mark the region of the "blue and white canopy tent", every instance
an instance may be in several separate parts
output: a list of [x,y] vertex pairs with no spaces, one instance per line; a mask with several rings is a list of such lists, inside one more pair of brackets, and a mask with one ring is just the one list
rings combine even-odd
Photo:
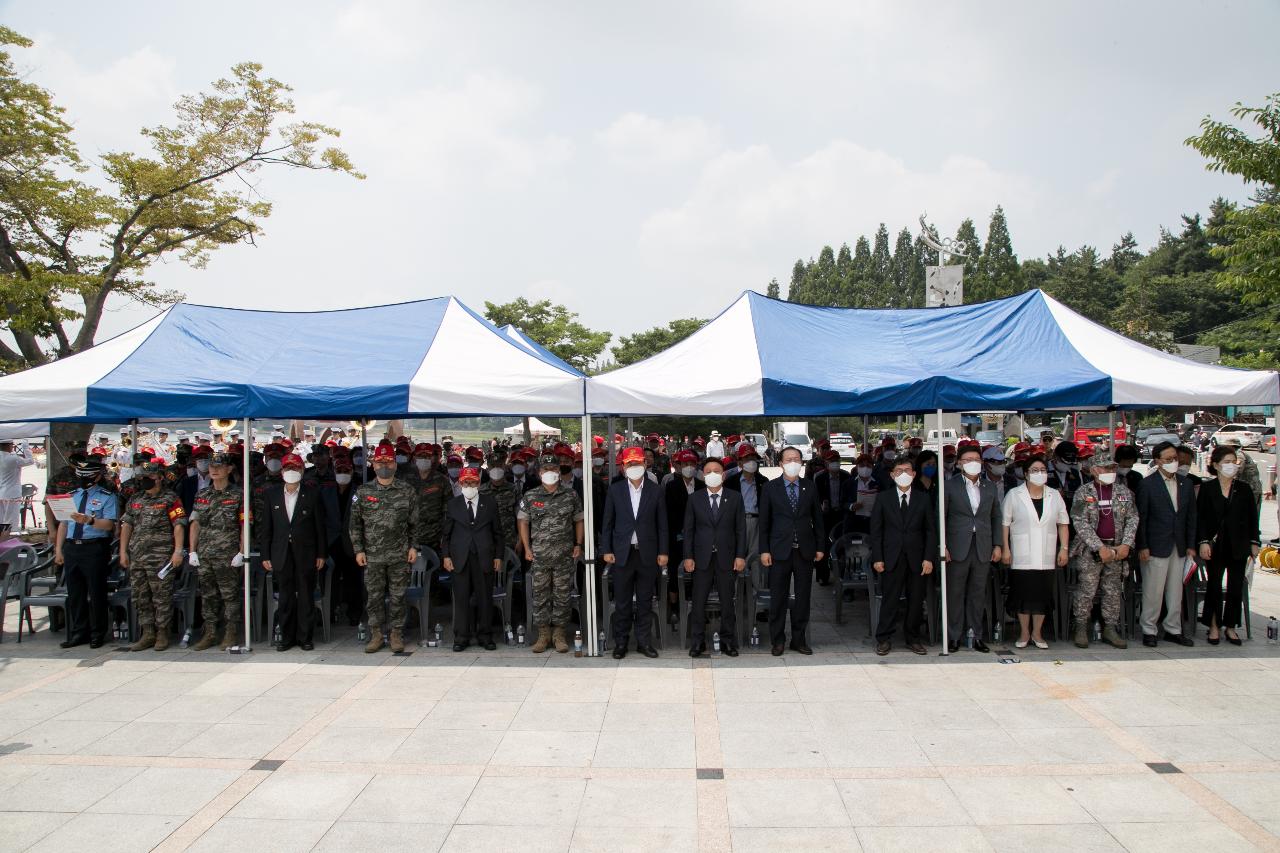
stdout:
[[516,326],[509,324],[500,328],[500,332],[516,343],[532,353],[541,357],[545,360],[560,365],[565,369],[571,371],[580,376],[584,375],[570,364],[534,340]]

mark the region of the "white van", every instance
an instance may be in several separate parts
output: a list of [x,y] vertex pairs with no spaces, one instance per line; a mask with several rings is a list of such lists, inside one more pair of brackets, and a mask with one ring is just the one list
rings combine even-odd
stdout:
[[[955,429],[946,428],[941,431],[941,439],[944,444],[954,444],[957,440],[957,433]],[[939,430],[928,430],[925,442],[926,448],[936,446],[939,440]]]

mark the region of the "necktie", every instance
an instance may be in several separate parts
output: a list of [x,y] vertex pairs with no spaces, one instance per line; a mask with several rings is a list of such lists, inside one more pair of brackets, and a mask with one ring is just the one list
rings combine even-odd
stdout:
[[901,512],[905,515],[908,509],[909,499],[908,493],[901,493],[900,498],[901,498],[900,507]]
[[711,507],[713,519],[718,518],[719,507],[718,504],[720,496],[718,493],[711,496],[711,500],[712,502]]
[[469,500],[467,503],[472,522],[474,522],[476,517],[475,507],[473,502]]
[[789,482],[787,485],[788,495],[792,511],[794,513],[798,512],[798,484],[795,482]]
[[[72,534],[72,539],[81,539],[83,534],[83,529],[84,525],[80,522],[76,522],[73,527]],[[88,491],[86,488],[82,493],[77,509],[79,513],[83,514],[87,503]]]

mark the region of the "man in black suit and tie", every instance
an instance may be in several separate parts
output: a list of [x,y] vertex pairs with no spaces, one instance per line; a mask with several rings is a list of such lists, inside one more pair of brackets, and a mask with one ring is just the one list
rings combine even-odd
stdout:
[[910,458],[896,459],[890,471],[894,488],[876,494],[870,521],[870,547],[873,570],[881,574],[882,597],[876,634],[878,655],[887,655],[891,649],[891,639],[896,627],[898,604],[905,586],[907,597],[905,628],[908,647],[918,655],[927,654],[922,641],[923,605],[928,577],[933,571],[933,560],[938,548],[938,533],[933,500],[926,491],[912,488],[914,469]]
[[690,657],[698,658],[705,652],[706,606],[713,584],[719,595],[721,647],[723,653],[731,657],[738,656],[736,628],[736,594],[737,578],[746,567],[747,545],[745,517],[741,494],[724,489],[723,464],[713,456],[703,462],[705,489],[696,491],[688,498],[683,523],[684,554],[683,571],[692,575],[693,598]]
[[289,454],[282,459],[282,483],[268,487],[263,500],[266,510],[259,526],[259,550],[263,556],[262,567],[275,576],[278,593],[277,621],[281,638],[276,650],[283,652],[298,644],[306,651],[313,649],[314,597],[317,572],[324,566],[327,555],[327,535],[324,525],[324,513],[318,489],[305,487],[301,483],[305,465],[299,455]]
[[[443,524],[442,541],[443,568],[453,576],[454,652],[465,651],[473,637],[487,650],[495,650],[492,626],[494,572],[502,567],[506,545],[501,527],[495,494],[479,492],[481,474],[477,468],[465,468],[460,472],[458,480],[461,494],[448,500]],[[474,593],[478,618],[473,625],[471,600]]]
[[605,504],[600,546],[604,562],[612,567],[615,611],[612,623],[615,643],[613,658],[622,659],[626,654],[634,616],[637,649],[648,658],[659,656],[651,642],[652,604],[659,570],[668,563],[668,519],[662,488],[647,476],[644,452],[640,447],[627,447],[621,453],[625,480],[610,484]]
[[782,656],[786,642],[786,620],[792,583],[794,579],[794,600],[790,607],[792,636],[791,648],[802,654],[813,654],[805,636],[810,613],[810,600],[814,562],[822,560],[825,535],[819,500],[812,486],[800,478],[803,468],[801,451],[788,445],[780,454],[783,476],[764,485],[759,504],[759,541],[761,565],[769,570],[770,606],[770,631],[773,656]]

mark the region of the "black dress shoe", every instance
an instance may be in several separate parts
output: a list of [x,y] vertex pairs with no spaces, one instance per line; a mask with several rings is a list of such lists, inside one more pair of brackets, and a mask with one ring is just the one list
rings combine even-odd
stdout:
[[739,649],[735,646],[729,646],[727,645],[722,647],[724,654],[730,657],[737,657],[739,654]]
[[891,650],[891,641],[887,639],[877,641],[875,651],[878,656],[886,656]]
[[990,651],[989,647],[981,640],[975,638],[974,645],[974,650],[981,653],[989,653]]
[[465,651],[468,647],[470,643],[460,641],[453,643],[453,652],[460,652]]
[[690,658],[700,658],[706,651],[705,643],[696,643],[690,647],[689,654]]
[[305,641],[300,644],[300,648],[304,651],[310,651],[314,650],[314,644],[310,641]]
[[624,659],[627,653],[627,647],[615,647],[612,653],[613,658],[619,660]]
[[102,647],[105,643],[105,639],[92,639],[89,644],[91,649],[96,649]]
[[649,645],[638,647],[638,651],[643,654],[647,658],[658,658],[659,654],[653,646]]
[[948,651],[950,654],[954,654],[958,652],[959,645],[958,642],[952,641],[948,643]]
[[1206,637],[1207,641],[1210,645],[1217,646],[1220,642],[1220,638],[1214,637]]
[[1157,639],[1156,635],[1143,634],[1143,645],[1149,647],[1157,647]]
[[86,644],[89,640],[85,639],[68,639],[59,643],[60,648],[64,649],[68,649]]
[[285,652],[294,647],[295,643],[294,641],[283,641],[275,645],[278,652]]
[[773,645],[771,650],[772,656],[782,656],[784,652],[784,645]]
[[791,649],[803,655],[812,655],[813,651],[806,643],[793,641],[790,645]]
[[487,640],[482,644],[484,649],[488,651],[495,651],[497,648],[496,644],[491,640]]
[[1187,647],[1194,646],[1194,640],[1181,634],[1173,634],[1166,631],[1164,634],[1164,640]]
[[1242,639],[1238,635],[1234,637],[1223,634],[1227,642],[1235,646],[1242,646]]

